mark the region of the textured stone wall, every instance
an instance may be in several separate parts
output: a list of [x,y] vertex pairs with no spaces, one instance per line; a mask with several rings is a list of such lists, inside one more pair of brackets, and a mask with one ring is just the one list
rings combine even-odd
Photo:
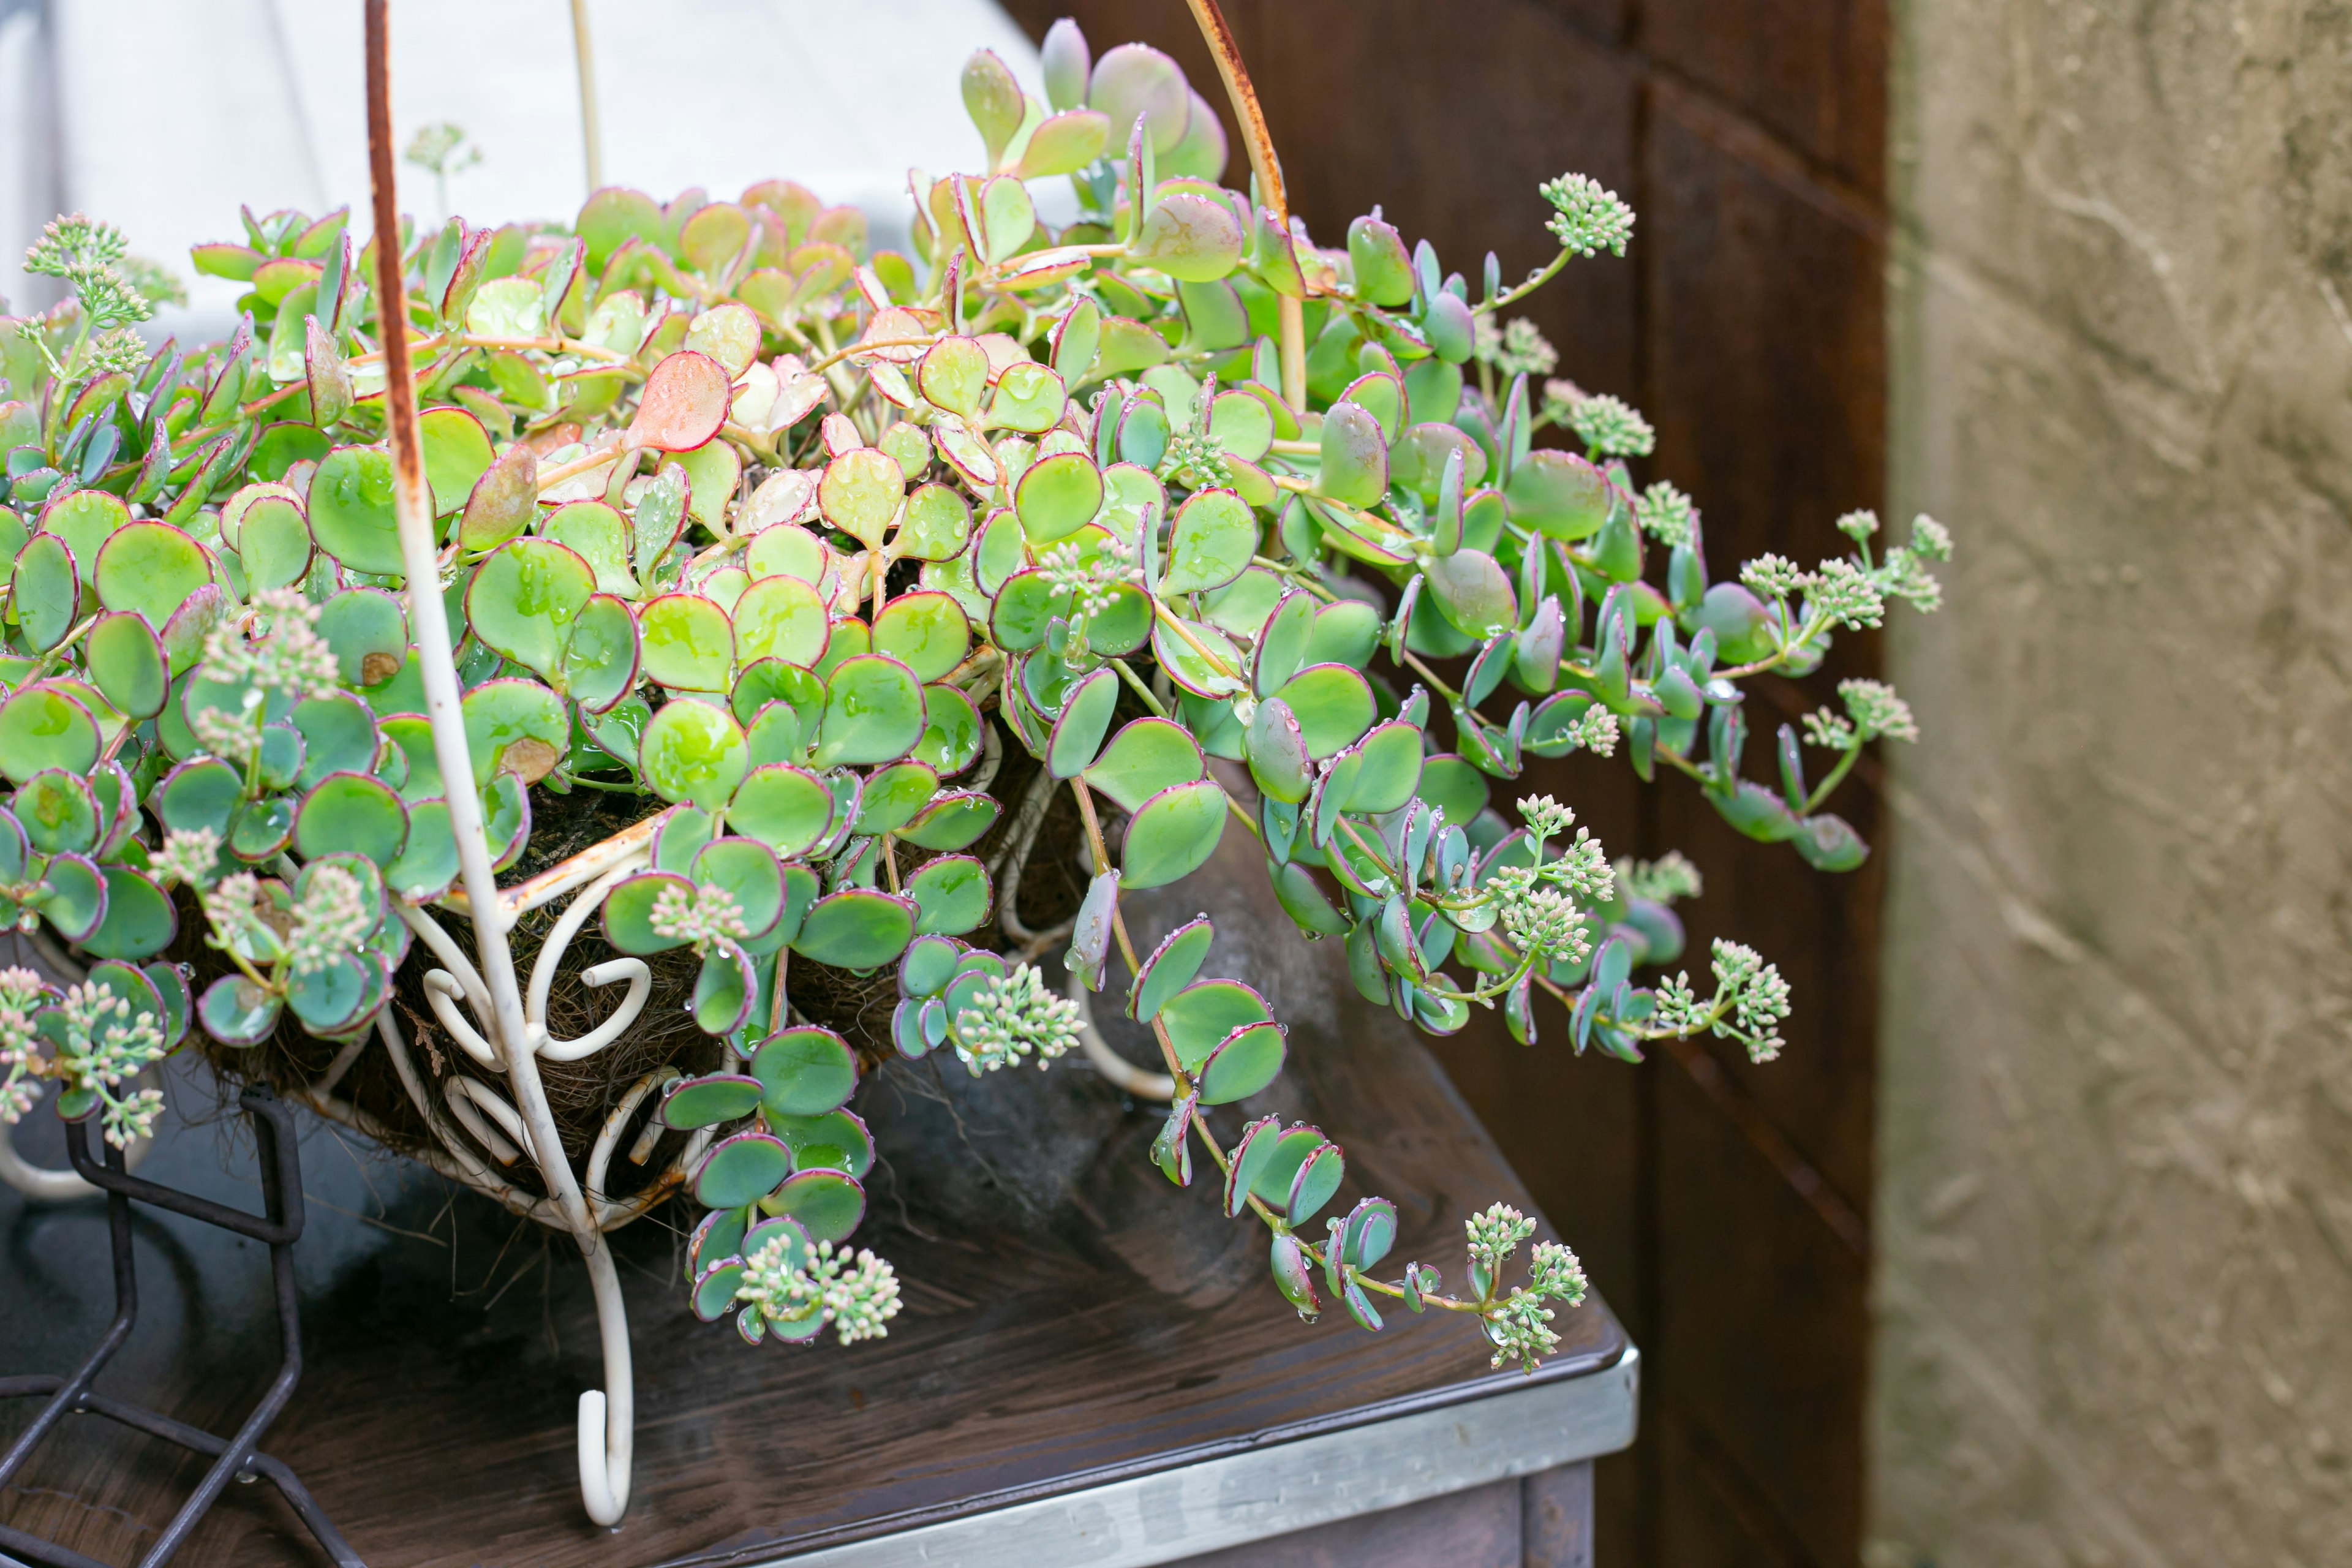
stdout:
[[1890,486],[1898,516],[1924,507],[1960,540],[1942,616],[1890,618],[1890,673],[1917,706],[1927,738],[1892,761],[1895,833],[1885,942],[1871,1568],[2347,1563],[2352,1554],[2352,6],[2284,0],[1897,0]]

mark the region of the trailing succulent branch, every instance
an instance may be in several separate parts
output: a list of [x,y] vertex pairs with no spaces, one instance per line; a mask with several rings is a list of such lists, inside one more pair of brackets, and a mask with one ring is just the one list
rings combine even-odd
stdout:
[[[1042,100],[983,50],[959,84],[981,142],[975,173],[911,177],[911,252],[871,249],[864,215],[776,180],[729,200],[599,189],[570,224],[445,225],[357,240],[343,213],[244,215],[240,238],[194,248],[196,270],[248,285],[226,342],[147,351],[135,330],[163,284],[106,225],[60,218],[28,261],[73,292],[47,316],[0,321],[8,579],[0,671],[0,921],[47,927],[97,963],[71,992],[0,973],[0,1114],[21,1116],[46,1079],[119,1142],[146,1129],[158,1100],[131,1079],[197,1025],[218,1047],[250,1046],[284,1025],[355,1043],[383,1013],[420,910],[449,896],[458,870],[448,802],[474,791],[500,869],[524,853],[535,799],[582,789],[637,795],[659,818],[647,865],[611,887],[601,933],[619,953],[691,965],[694,1020],[730,1047],[725,1069],[671,1085],[654,1116],[713,1136],[694,1177],[693,1301],[752,1341],[880,1336],[900,1303],[889,1265],[847,1247],[875,1151],[850,1102],[861,1057],[791,1008],[792,962],[896,975],[900,1000],[878,1054],[950,1051],[974,1074],[1060,1058],[1080,1038],[1080,1010],[1030,965],[974,944],[1061,788],[1085,822],[1094,879],[1070,930],[1066,968],[1152,1029],[1176,1093],[1151,1157],[1179,1184],[1204,1153],[1228,1213],[1265,1226],[1275,1285],[1304,1314],[1333,1302],[1377,1330],[1380,1300],[1473,1316],[1498,1364],[1536,1365],[1586,1284],[1566,1247],[1538,1243],[1523,1285],[1503,1276],[1533,1224],[1502,1205],[1469,1219],[1462,1289],[1420,1260],[1384,1274],[1398,1211],[1369,1194],[1313,1229],[1345,1183],[1344,1152],[1319,1129],[1260,1116],[1221,1139],[1212,1117],[1265,1090],[1285,1064],[1285,1028],[1243,980],[1203,975],[1205,918],[1139,953],[1119,900],[1195,872],[1230,831],[1252,835],[1276,898],[1306,936],[1338,938],[1363,995],[1441,1035],[1493,1008],[1524,1044],[1544,1028],[1632,1061],[1646,1041],[1712,1032],[1764,1061],[1781,1050],[1789,987],[1753,949],[1717,942],[1706,995],[1674,964],[1698,875],[1684,858],[1619,863],[1549,795],[1491,805],[1492,783],[1577,750],[1684,775],[1740,831],[1842,871],[1867,848],[1826,805],[1866,744],[1916,733],[1903,700],[1869,680],[1777,737],[1777,781],[1744,777],[1748,679],[1811,672],[1839,631],[1879,626],[1890,599],[1931,610],[1949,538],[1924,516],[1893,546],[1868,512],[1841,519],[1852,552],[1808,567],[1769,554],[1711,577],[1698,509],[1668,481],[1633,479],[1655,437],[1638,410],[1557,376],[1559,355],[1511,307],[1576,258],[1625,254],[1634,214],[1596,181],[1569,174],[1535,192],[1558,254],[1507,288],[1492,254],[1470,279],[1373,213],[1322,246],[1291,216],[1239,61],[1223,62],[1252,138],[1253,195],[1228,190],[1219,121],[1166,56],[1129,44],[1097,58],[1066,21],[1045,40]],[[437,582],[407,582],[394,519],[383,348],[405,342],[442,546]],[[405,611],[416,592],[441,594],[455,628],[472,778],[441,775]],[[967,852],[1000,823],[996,759],[1017,744],[1041,764],[994,867]],[[193,909],[221,965],[200,994],[161,954]],[[1039,219],[1032,184],[1067,179],[1078,216],[1058,230]],[[464,163],[446,130],[411,152],[440,181]],[[403,299],[370,289],[378,245],[399,246]],[[1230,794],[1210,760],[1243,764],[1254,788]]]

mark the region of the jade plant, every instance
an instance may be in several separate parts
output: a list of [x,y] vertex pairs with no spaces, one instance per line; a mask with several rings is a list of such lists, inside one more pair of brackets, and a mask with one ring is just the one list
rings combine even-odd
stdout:
[[[1566,1247],[1538,1245],[1524,1285],[1503,1278],[1532,1223],[1500,1205],[1467,1221],[1468,1277],[1390,1262],[1398,1211],[1377,1195],[1328,1217],[1347,1162],[1325,1131],[1269,1116],[1218,1126],[1283,1069],[1286,1029],[1246,980],[1202,974],[1213,933],[1205,917],[1137,952],[1120,899],[1182,879],[1238,833],[1305,938],[1339,941],[1362,994],[1436,1035],[1497,1009],[1513,1035],[1639,1060],[1644,1042],[1712,1032],[1764,1061],[1779,1051],[1789,989],[1754,950],[1717,942],[1705,987],[1677,971],[1689,862],[1618,863],[1548,795],[1493,804],[1531,760],[1582,751],[1684,776],[1737,828],[1831,872],[1854,868],[1866,846],[1825,804],[1871,740],[1913,734],[1903,701],[1868,680],[1775,742],[1775,777],[1746,777],[1749,679],[1811,672],[1838,630],[1878,626],[1889,598],[1932,609],[1947,535],[1926,517],[1889,547],[1868,512],[1840,520],[1853,552],[1807,568],[1769,554],[1713,577],[1691,500],[1633,473],[1654,437],[1628,405],[1552,377],[1557,355],[1510,308],[1574,259],[1626,252],[1634,214],[1595,181],[1570,174],[1536,192],[1558,255],[1509,285],[1491,253],[1466,276],[1374,213],[1318,245],[1268,189],[1272,150],[1253,143],[1250,192],[1227,188],[1219,121],[1167,56],[1134,44],[1096,57],[1066,20],[1045,39],[1042,99],[982,51],[960,83],[981,143],[971,173],[910,175],[911,250],[872,250],[864,216],[776,180],[730,199],[598,189],[569,224],[446,225],[362,238],[341,213],[245,215],[240,238],[194,248],[195,269],[248,286],[225,342],[145,348],[146,289],[106,225],[60,218],[31,255],[69,297],[0,331],[9,588],[0,672],[0,914],[100,960],[72,993],[0,973],[0,1113],[20,1115],[44,1076],[119,1143],[144,1129],[153,1099],[121,1088],[194,1023],[220,1047],[247,1047],[283,1026],[359,1042],[388,1003],[417,909],[448,899],[459,870],[447,801],[471,791],[502,869],[524,854],[536,800],[621,791],[657,816],[647,866],[611,889],[601,930],[619,953],[693,965],[692,1016],[729,1050],[725,1069],[673,1083],[653,1115],[714,1136],[693,1177],[692,1300],[751,1340],[878,1335],[898,1300],[888,1265],[847,1249],[875,1149],[849,1103],[863,1068],[853,1041],[795,1015],[793,963],[895,974],[900,1000],[877,1055],[948,1053],[975,1074],[1063,1057],[1090,1026],[1031,962],[1066,941],[1066,973],[1153,1031],[1174,1093],[1151,1158],[1180,1186],[1205,1175],[1229,1215],[1266,1228],[1274,1285],[1304,1315],[1334,1304],[1375,1331],[1384,1304],[1467,1314],[1500,1363],[1536,1364],[1585,1282]],[[971,848],[1004,820],[1016,875],[1052,790],[1076,798],[1089,889],[1066,930],[1027,932]],[[381,344],[406,335],[442,550],[433,584],[406,582],[394,518]],[[443,777],[406,609],[422,591],[447,605],[474,776]],[[198,994],[164,962],[184,902],[226,965]],[[991,792],[1010,747],[1041,764],[1018,801]],[[404,258],[403,299],[370,289],[380,244]],[[1075,192],[1074,221],[1048,225],[1034,192],[1059,180]]]

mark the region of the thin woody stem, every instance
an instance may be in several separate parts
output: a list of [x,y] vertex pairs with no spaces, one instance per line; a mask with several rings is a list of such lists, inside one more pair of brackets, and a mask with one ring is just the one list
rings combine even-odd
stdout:
[[[1271,213],[1286,244],[1289,235],[1289,212],[1282,174],[1261,105],[1231,29],[1216,0],[1187,0],[1226,89],[1243,135],[1262,204]],[[1295,410],[1306,410],[1303,301],[1285,294],[1276,294],[1284,397]]]

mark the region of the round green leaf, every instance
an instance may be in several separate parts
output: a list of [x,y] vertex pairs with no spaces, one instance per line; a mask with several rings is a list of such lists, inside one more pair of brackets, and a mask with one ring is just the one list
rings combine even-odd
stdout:
[[1257,634],[1253,663],[1253,682],[1257,696],[1266,697],[1280,689],[1307,662],[1307,654],[1318,617],[1316,600],[1303,591],[1294,590],[1284,595]]
[[234,765],[219,758],[205,757],[179,763],[158,785],[150,801],[166,830],[208,830],[226,837],[231,816],[242,798],[243,776]]
[[934,405],[969,418],[977,414],[986,387],[990,366],[986,352],[976,340],[967,336],[949,336],[939,341],[925,352],[915,371],[917,385],[924,399]]
[[898,462],[878,448],[858,447],[834,458],[824,470],[817,490],[819,507],[827,522],[859,540],[870,549],[878,547],[905,501],[905,477]]
[[1388,452],[1379,422],[1372,413],[1353,403],[1339,402],[1326,414],[1319,436],[1320,466],[1316,483],[1316,493],[1351,507],[1365,508],[1377,504],[1386,493],[1388,483]]
[[1038,436],[1053,428],[1061,419],[1067,406],[1066,388],[1061,376],[1050,368],[1024,360],[1003,369],[991,397],[985,421],[989,426]]
[[736,1072],[714,1072],[702,1079],[677,1079],[661,1100],[661,1123],[688,1133],[701,1126],[713,1126],[751,1115],[760,1105],[760,1079]]
[[911,753],[914,759],[929,766],[937,776],[951,776],[970,767],[980,755],[983,746],[982,724],[976,709],[961,691],[950,686],[933,684],[924,688],[925,728]]
[[1280,696],[1265,698],[1258,705],[1246,729],[1244,745],[1252,777],[1263,794],[1274,800],[1294,805],[1306,801],[1315,787],[1317,776],[1304,734],[1294,713]]
[[399,601],[391,595],[375,588],[353,588],[332,595],[321,607],[317,631],[336,655],[341,680],[353,686],[380,687],[399,675],[407,660],[409,647],[405,616]]
[[916,929],[920,933],[961,934],[974,929],[987,920],[993,892],[987,870],[978,859],[960,855],[944,855],[927,862],[906,882],[906,894],[915,901],[919,910]]
[[1503,493],[1511,518],[1553,539],[1579,541],[1601,531],[1612,509],[1612,488],[1605,474],[1592,463],[1574,454],[1548,447],[1528,452],[1512,469]]
[[793,523],[777,523],[759,530],[743,556],[744,567],[755,580],[776,574],[793,576],[813,585],[821,582],[830,553],[824,544],[805,528]]
[[1423,564],[1424,580],[1438,609],[1447,622],[1467,636],[1484,639],[1517,626],[1517,604],[1508,575],[1492,556],[1465,547],[1450,555],[1432,558]]
[[995,595],[990,616],[991,637],[1005,652],[1027,652],[1044,644],[1050,621],[1057,616],[1066,616],[1072,606],[1073,595],[1069,590],[1058,587],[1045,572],[1026,569],[1010,576]]
[[1051,731],[1046,751],[1046,766],[1055,778],[1068,779],[1087,769],[1097,757],[1114,715],[1122,687],[1114,672],[1106,667],[1085,677],[1066,696],[1061,712]]
[[753,1053],[749,1068],[761,1090],[761,1102],[772,1115],[814,1117],[845,1106],[856,1086],[859,1072],[856,1054],[836,1032],[816,1026],[802,1026],[784,1029],[763,1042]]
[[152,718],[162,711],[169,694],[170,674],[162,640],[143,616],[123,612],[103,614],[84,638],[85,663],[90,676],[106,700],[119,710],[135,719]]
[[1146,470],[1156,468],[1166,451],[1171,431],[1170,420],[1165,407],[1153,398],[1136,397],[1127,402],[1118,422],[1115,439],[1118,454],[1129,464]]
[[1166,1030],[1185,1071],[1196,1073],[1209,1056],[1231,1033],[1252,1025],[1272,1022],[1272,1011],[1255,989],[1236,980],[1217,979],[1196,982],[1178,991],[1161,1005],[1158,1021]]
[[862,1178],[871,1167],[874,1152],[870,1134],[862,1119],[845,1109],[813,1117],[782,1116],[773,1119],[774,1131],[789,1144],[796,1163],[801,1169],[824,1168],[842,1171],[855,1178]]
[[697,1024],[706,1034],[730,1036],[747,1023],[759,988],[752,963],[740,946],[728,939],[716,939],[709,943],[696,982],[689,1007]]
[[1083,774],[1087,784],[1133,814],[1150,799],[1172,786],[1207,778],[1207,765],[1201,749],[1187,731],[1171,721],[1153,717],[1134,720],[1122,728]]
[[639,646],[636,622],[626,602],[613,595],[600,593],[591,596],[574,618],[562,659],[561,676],[565,693],[590,714],[608,712],[634,687],[639,668]]
[[83,704],[53,684],[38,683],[23,688],[0,703],[0,773],[19,785],[40,771],[54,768],[86,776],[97,760],[100,743],[98,725]]
[[1238,672],[1245,672],[1246,666],[1229,637],[1213,626],[1199,622],[1182,622],[1188,636],[1179,636],[1164,619],[1156,619],[1151,631],[1152,652],[1173,683],[1195,696],[1215,700],[1245,689]]
[[814,587],[798,576],[781,573],[755,580],[736,603],[732,614],[735,657],[746,665],[766,658],[805,668],[814,666],[824,657],[829,639],[829,616],[824,603]]
[[946,562],[961,553],[970,541],[971,527],[971,510],[960,492],[947,484],[930,483],[920,486],[908,497],[905,516],[892,542],[893,553],[902,558],[930,562]]
[[736,790],[727,814],[730,824],[768,846],[780,858],[789,858],[802,854],[824,836],[832,822],[833,800],[825,786],[809,772],[779,762],[750,769]]
[[167,949],[178,932],[178,916],[172,898],[149,876],[127,865],[109,865],[100,868],[106,883],[105,913],[98,927],[80,942],[86,952],[104,958],[124,960],[146,959]]
[[313,474],[308,498],[310,527],[317,543],[347,568],[377,575],[402,577],[404,570],[394,509],[394,477],[389,455],[380,447],[345,447],[330,452]]
[[52,856],[42,874],[43,891],[35,901],[41,914],[66,942],[79,943],[97,930],[106,914],[107,883],[100,868],[85,857],[67,852]]
[[58,770],[47,770],[34,774],[15,794],[9,808],[24,830],[32,848],[45,854],[63,852],[88,854],[97,846],[102,827],[96,796],[81,775]]
[[835,619],[829,628],[826,654],[812,668],[812,672],[822,680],[829,680],[836,668],[847,659],[872,652],[870,629],[864,621],[854,616],[844,616]]
[[50,533],[37,533],[16,554],[13,571],[13,603],[26,643],[36,652],[46,651],[60,643],[78,617],[81,589],[75,556],[62,537]]
[[748,1207],[708,1212],[688,1237],[686,1274],[690,1281],[716,1266],[720,1260],[740,1258],[751,1211]]
[[1286,1202],[1286,1217],[1293,1226],[1302,1226],[1329,1201],[1344,1179],[1345,1164],[1343,1153],[1337,1144],[1324,1142],[1307,1154],[1294,1177]]
[[855,1178],[836,1169],[803,1170],[788,1178],[772,1197],[762,1202],[764,1211],[800,1222],[813,1243],[841,1242],[855,1231],[866,1213],[863,1189]]
[[87,489],[75,490],[51,500],[40,513],[36,533],[54,536],[68,547],[82,584],[90,585],[97,554],[114,531],[131,521],[128,508],[121,499],[105,491]]
[[1129,255],[1181,282],[1202,282],[1227,277],[1240,260],[1245,238],[1239,220],[1223,202],[1182,191],[1164,197],[1150,209]]
[[1213,938],[1213,928],[1204,914],[1176,928],[1144,961],[1130,993],[1129,1015],[1140,1023],[1150,1023],[1169,999],[1191,983],[1207,955]]
[[930,767],[919,762],[907,761],[878,770],[865,780],[859,810],[851,832],[858,837],[894,832],[913,817],[938,792],[938,776]]
[[175,679],[194,667],[200,659],[210,632],[232,607],[229,600],[218,584],[208,584],[197,590],[172,615],[160,632],[168,667]]
[[843,764],[867,765],[891,761],[907,753],[922,736],[925,715],[922,686],[904,663],[879,654],[853,657],[837,665],[827,679],[827,700],[814,756],[814,765],[822,770]]
[[1001,812],[1001,804],[986,793],[967,791],[941,795],[897,833],[900,839],[918,847],[944,851],[961,849],[981,839],[994,825]]
[[772,1193],[793,1170],[793,1153],[782,1140],[768,1133],[750,1130],[717,1142],[694,1175],[694,1196],[708,1208],[741,1208]]
[[1390,1199],[1369,1197],[1361,1200],[1347,1215],[1340,1241],[1344,1263],[1358,1268],[1369,1269],[1377,1266],[1392,1248],[1399,1228],[1397,1207]]
[[734,636],[728,613],[714,601],[698,594],[669,594],[646,603],[640,615],[641,664],[646,678],[677,690],[725,691],[735,656]]
[[247,1047],[260,1043],[275,1030],[280,1013],[280,1003],[273,994],[237,973],[217,978],[205,992],[197,1007],[198,1018],[209,1037],[228,1047]]
[[1374,727],[1357,748],[1361,762],[1349,792],[1346,810],[1368,816],[1380,816],[1401,808],[1412,798],[1420,784],[1423,763],[1422,732],[1417,727],[1398,721]]
[[548,774],[569,750],[571,734],[570,717],[560,699],[540,683],[518,678],[504,678],[485,682],[466,694],[460,702],[477,786],[488,785],[497,774],[510,774],[526,786]]
[[1318,1129],[1301,1123],[1275,1136],[1261,1133],[1261,1141],[1268,1145],[1264,1159],[1249,1190],[1279,1210],[1287,1205],[1298,1171],[1316,1151],[1331,1146]]
[[1335,754],[1364,735],[1377,711],[1369,685],[1360,672],[1341,664],[1310,665],[1281,688],[1277,694],[1296,718],[1311,757],[1318,761]]
[[1465,828],[1487,805],[1491,794],[1484,773],[1463,758],[1451,754],[1440,754],[1425,758],[1416,796],[1425,803],[1443,810],[1445,823]]
[[258,498],[245,512],[238,526],[237,555],[244,567],[248,588],[255,593],[288,586],[304,579],[313,556],[313,545],[308,524],[297,501],[287,497],[274,495]]
[[1213,779],[1203,779],[1162,790],[1142,805],[1129,825],[1122,851],[1122,886],[1128,889],[1148,889],[1178,880],[1205,863],[1220,841],[1226,815],[1224,795]]
[[898,957],[914,933],[919,909],[911,900],[854,887],[823,897],[809,910],[791,944],[795,952],[814,962],[853,970],[874,969]]
[[490,468],[496,455],[487,431],[477,417],[463,408],[445,406],[425,410],[418,418],[420,440],[435,514],[442,517],[462,507],[481,476]]
[[646,783],[667,801],[691,804],[706,811],[716,811],[726,805],[749,768],[744,733],[729,714],[708,703],[687,699],[672,700],[655,712],[646,727],[639,747],[639,767]]
[[1261,397],[1252,393],[1239,389],[1220,393],[1211,405],[1209,434],[1216,445],[1231,456],[1254,464],[1261,460],[1270,449],[1276,436],[1274,416]]
[[[525,531],[539,516],[536,455],[528,444],[518,441],[478,477],[467,497],[457,528],[457,542],[468,554],[488,550]],[[499,283],[519,280],[499,279]]]
[[547,516],[541,527],[541,535],[573,551],[590,564],[596,575],[598,590],[633,598],[639,588],[630,566],[630,534],[628,523],[614,508],[600,500],[583,500],[567,503]]
[[923,683],[937,681],[956,668],[970,650],[971,634],[968,616],[953,597],[942,592],[916,592],[889,602],[872,625],[873,651],[898,658]]
[[919,936],[911,943],[902,958],[899,972],[899,987],[902,996],[918,999],[936,996],[952,977],[963,950],[961,944],[945,936]]
[[1089,456],[1077,452],[1063,452],[1033,462],[1014,488],[1014,506],[1022,529],[1033,543],[1045,544],[1058,541],[1096,517],[1105,499],[1104,475]]
[[1265,1089],[1280,1072],[1286,1055],[1284,1030],[1269,1021],[1235,1029],[1212,1051],[1200,1070],[1200,1092],[1202,1104],[1226,1104],[1247,1098]]
[[383,868],[387,887],[413,904],[428,903],[446,891],[457,879],[460,866],[446,801],[436,797],[408,803],[409,830],[402,854]]
[[1259,545],[1259,530],[1255,512],[1230,489],[1210,489],[1194,493],[1176,512],[1169,543],[1169,566],[1160,586],[1163,595],[1210,590],[1234,581],[1247,568]]
[[160,521],[132,521],[115,531],[99,552],[92,578],[101,604],[110,611],[142,614],[151,626],[161,628],[185,600],[211,581],[211,563],[202,546],[182,531]]
[[372,775],[354,773],[328,773],[304,799],[295,820],[296,851],[309,860],[337,850],[359,854],[381,868],[394,862],[404,847],[409,829],[407,811],[396,792]]
[[295,823],[295,804],[286,798],[272,796],[247,802],[232,817],[227,844],[231,852],[247,862],[259,862],[278,854],[289,845]]
[[569,640],[571,625],[595,590],[595,576],[586,562],[570,549],[544,539],[521,538],[498,547],[475,571],[466,595],[466,616],[476,636],[492,650],[547,679],[555,675]]

